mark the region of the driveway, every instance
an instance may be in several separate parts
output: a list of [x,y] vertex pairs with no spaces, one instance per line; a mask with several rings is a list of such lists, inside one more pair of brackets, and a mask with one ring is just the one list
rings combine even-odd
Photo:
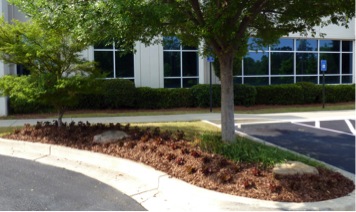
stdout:
[[123,211],[141,211],[146,209],[129,197],[107,185],[78,173],[61,168],[54,167],[27,160],[4,156],[0,155],[0,210],[4,211],[63,211],[96,211],[100,210]]
[[327,163],[352,173],[355,173],[355,120],[351,119],[344,119],[340,120],[307,121],[278,123],[250,124],[242,124],[238,130],[252,136],[274,144],[297,152]]

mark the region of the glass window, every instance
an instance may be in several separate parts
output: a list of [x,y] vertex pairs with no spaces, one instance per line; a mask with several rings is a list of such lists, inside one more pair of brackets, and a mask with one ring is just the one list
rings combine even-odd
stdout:
[[[338,76],[325,76],[325,84],[340,84],[340,77]],[[323,78],[324,77],[320,76],[320,84],[324,83],[323,82]]]
[[352,64],[353,60],[352,62],[353,56],[352,58],[353,54],[351,53],[343,53],[342,56],[342,74],[352,74]]
[[272,52],[271,55],[271,74],[274,75],[292,75],[294,72],[294,54],[292,53],[280,53]]
[[198,79],[196,78],[184,78],[183,81],[183,87],[185,88],[189,88],[193,86],[198,84]]
[[30,71],[23,66],[24,65],[18,64],[16,66],[17,75],[19,76],[26,75],[24,76],[30,75]]
[[119,44],[118,42],[114,42],[110,43],[103,41],[94,45],[94,60],[98,63],[98,67],[102,72],[107,74],[106,78],[129,78],[134,79],[134,57],[133,53],[129,53],[123,54],[120,50],[116,48]]
[[305,39],[297,39],[296,42],[297,50],[300,51],[317,51],[318,49],[317,40]]
[[242,77],[235,77],[233,78],[234,84],[242,84]]
[[320,51],[336,51],[336,52],[340,51],[340,41],[338,40],[320,40]]
[[321,53],[320,56],[320,60],[326,60],[327,62],[327,70],[325,74],[339,74],[340,72],[340,54],[330,53]]
[[257,51],[260,50],[268,50],[268,46],[262,46],[261,41],[261,39],[255,38],[249,38],[248,42],[248,46],[249,50]]
[[317,84],[318,80],[317,82],[317,76],[297,76],[296,78],[296,82],[311,82]]
[[293,84],[294,82],[294,77],[272,77],[271,80],[271,84]]
[[342,76],[342,83],[352,83],[352,75],[350,76]]
[[352,41],[342,41],[342,51],[345,52],[352,52],[353,50],[352,44],[353,45]]
[[198,84],[199,68],[199,63],[198,52],[197,48],[192,47],[188,46],[183,46],[178,38],[174,37],[165,37],[164,40],[164,87],[167,88],[190,87],[194,85]]
[[244,83],[246,84],[253,85],[269,85],[269,78],[267,77],[245,77],[244,79]]
[[133,54],[129,54],[121,55],[117,52],[115,56],[116,73],[116,77],[123,78],[133,78],[134,76],[134,61]]
[[177,78],[179,79],[164,79],[164,87],[167,88],[181,88],[181,79]]
[[113,55],[113,51],[94,51],[94,56],[95,60],[98,64],[98,68],[100,69],[102,73],[105,73],[107,78],[113,78],[114,76],[114,64]]
[[315,53],[297,53],[296,56],[296,71],[297,75],[313,74],[317,74],[317,62],[318,64],[317,54]]
[[244,59],[244,74],[247,75],[268,75],[268,62],[269,64],[268,57],[268,53],[261,53],[249,52]]
[[180,56],[180,52],[164,52],[164,71],[165,77],[180,76],[181,76],[181,69]]
[[182,53],[183,61],[183,76],[198,76],[198,54],[195,52],[184,52]]
[[293,39],[285,39],[281,38],[283,39],[279,39],[279,43],[275,44],[271,46],[271,50],[286,51],[293,51],[294,47],[293,43]]

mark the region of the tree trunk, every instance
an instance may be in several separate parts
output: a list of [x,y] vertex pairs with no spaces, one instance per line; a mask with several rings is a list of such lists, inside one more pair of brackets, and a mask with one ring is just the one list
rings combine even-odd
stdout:
[[222,140],[228,142],[233,142],[235,139],[235,133],[234,110],[234,106],[233,71],[233,65],[234,53],[226,53],[219,57],[220,67],[221,92],[221,110]]
[[63,109],[59,109],[58,112],[58,127],[60,127],[64,124],[63,123],[62,119],[65,112],[65,110]]

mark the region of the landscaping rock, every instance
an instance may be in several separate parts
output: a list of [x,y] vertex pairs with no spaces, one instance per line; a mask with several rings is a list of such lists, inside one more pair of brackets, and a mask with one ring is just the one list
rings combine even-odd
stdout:
[[129,135],[122,131],[114,130],[109,130],[111,131],[106,131],[100,134],[94,136],[93,141],[93,143],[97,143],[104,144],[109,143],[116,142],[121,139],[129,137]]
[[314,167],[307,165],[301,162],[295,161],[287,161],[287,162],[279,164],[276,165],[272,170],[274,175],[287,175],[306,174],[312,174],[317,175],[319,174],[318,170]]

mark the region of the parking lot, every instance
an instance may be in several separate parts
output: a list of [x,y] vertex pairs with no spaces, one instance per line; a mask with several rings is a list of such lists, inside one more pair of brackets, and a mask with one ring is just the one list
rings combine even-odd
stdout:
[[266,141],[273,144],[289,149],[327,163],[352,173],[355,173],[355,119],[336,119],[332,120],[300,120],[287,122],[273,123],[248,123],[236,125],[236,130]]

